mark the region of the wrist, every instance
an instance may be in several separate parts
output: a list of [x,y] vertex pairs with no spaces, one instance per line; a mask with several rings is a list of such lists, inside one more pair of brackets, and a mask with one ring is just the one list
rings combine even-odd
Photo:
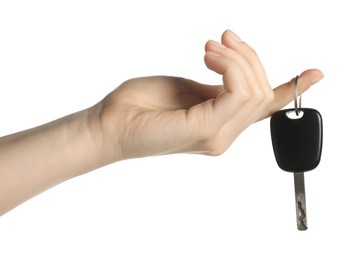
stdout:
[[110,115],[106,109],[106,105],[103,101],[87,109],[85,113],[86,120],[86,124],[90,138],[90,141],[96,152],[96,156],[98,163],[102,166],[106,165],[122,160],[123,158],[121,150],[121,132],[118,128],[118,114]]
[[105,155],[105,146],[102,140],[98,122],[99,112],[93,108],[89,108],[64,117],[43,125],[17,133],[0,138],[0,215],[1,215],[28,199],[45,190],[62,182],[98,168],[110,163]]

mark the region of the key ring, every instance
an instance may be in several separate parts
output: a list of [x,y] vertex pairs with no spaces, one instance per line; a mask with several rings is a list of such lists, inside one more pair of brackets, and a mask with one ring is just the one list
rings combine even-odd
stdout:
[[298,92],[298,80],[299,76],[296,76],[294,82],[294,103],[296,116],[300,115],[299,114],[299,110],[301,107],[301,94],[299,97]]

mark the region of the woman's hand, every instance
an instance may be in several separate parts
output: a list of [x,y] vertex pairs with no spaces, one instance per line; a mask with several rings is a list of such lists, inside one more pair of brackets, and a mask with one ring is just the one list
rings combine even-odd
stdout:
[[[127,81],[94,106],[38,127],[0,138],[0,216],[35,195],[66,180],[116,161],[137,157],[174,153],[197,153],[216,155],[223,153],[237,137],[244,130],[251,124],[268,116],[293,100],[293,80],[273,90],[270,86],[261,63],[253,50],[230,31],[226,31],[222,37],[221,44],[210,40],[206,45],[205,62],[208,68],[223,76],[223,85],[217,86],[204,85],[188,79],[162,76],[132,79]],[[322,78],[322,73],[316,69],[303,72],[298,80],[299,92],[303,92]]]
[[[100,108],[100,141],[104,143],[105,155],[110,162],[130,158],[173,153],[199,153],[211,155],[218,155],[224,152],[230,145],[248,126],[257,121],[269,116],[293,100],[293,80],[280,86],[273,90],[269,84],[263,67],[255,51],[232,32],[228,30],[223,33],[220,43],[213,41],[208,41],[205,47],[205,65],[223,77],[223,85],[215,86],[201,84],[191,80],[182,78],[161,76],[138,78],[126,81],[96,106]],[[300,94],[323,77],[321,71],[312,69],[303,72],[298,80]]]

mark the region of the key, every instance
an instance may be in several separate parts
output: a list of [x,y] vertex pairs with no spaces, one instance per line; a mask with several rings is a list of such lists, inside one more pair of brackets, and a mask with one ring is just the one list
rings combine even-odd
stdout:
[[323,131],[322,126],[322,119],[321,115],[317,110],[309,108],[299,108],[295,106],[295,110],[291,109],[282,110],[277,112],[272,115],[270,123],[271,127],[271,135],[273,148],[277,164],[282,170],[294,173],[295,194],[296,208],[297,226],[298,230],[307,230],[307,215],[305,193],[304,172],[310,171],[316,168],[320,162],[322,150]]

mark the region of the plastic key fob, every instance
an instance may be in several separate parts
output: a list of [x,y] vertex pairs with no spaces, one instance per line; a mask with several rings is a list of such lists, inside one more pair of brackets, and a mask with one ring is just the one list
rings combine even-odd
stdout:
[[306,172],[315,169],[320,162],[322,150],[323,131],[322,126],[322,119],[321,115],[317,110],[308,108],[301,108],[297,117],[293,108],[279,111],[273,114],[271,120],[271,135],[274,153],[278,165],[282,170],[290,172]]

